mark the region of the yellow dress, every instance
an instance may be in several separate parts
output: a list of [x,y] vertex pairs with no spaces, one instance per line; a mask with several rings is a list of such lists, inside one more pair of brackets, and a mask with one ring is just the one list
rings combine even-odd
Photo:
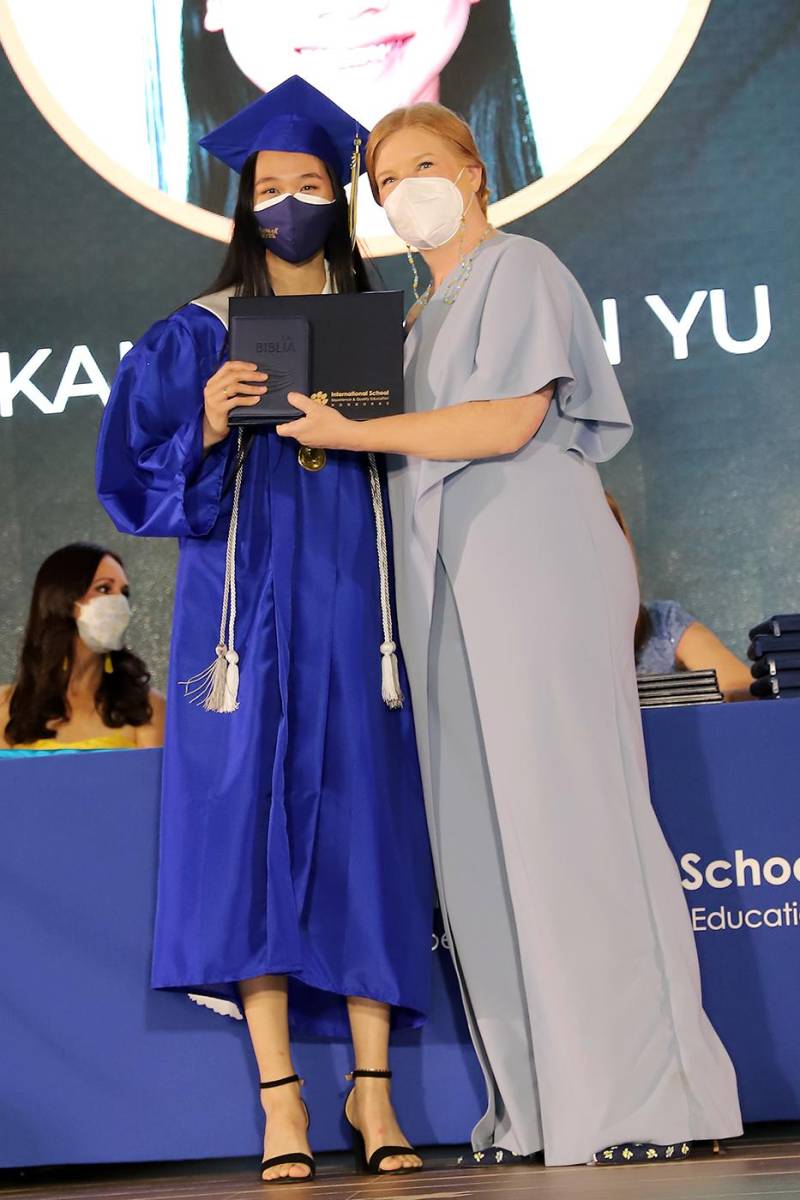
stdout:
[[48,752],[53,753],[75,751],[135,749],[137,743],[128,735],[116,729],[106,734],[71,742],[64,741],[60,742],[53,739],[42,739],[23,745],[5,748],[0,754],[20,754]]

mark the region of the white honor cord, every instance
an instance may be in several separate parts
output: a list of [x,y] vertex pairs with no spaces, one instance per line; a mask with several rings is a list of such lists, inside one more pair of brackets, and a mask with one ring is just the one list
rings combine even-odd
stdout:
[[227,541],[221,618],[215,659],[209,666],[195,676],[179,683],[185,690],[184,694],[193,703],[201,704],[206,711],[229,713],[238,709],[238,690],[239,680],[238,655],[235,649],[235,626],[237,610],[236,581],[236,549],[240,495],[243,475],[242,445],[243,433],[242,428],[238,430],[235,459],[237,466],[235,477],[232,507]]
[[[229,713],[238,709],[239,661],[235,648],[236,596],[236,549],[240,495],[243,475],[242,448],[242,429],[238,433],[236,453],[237,468],[235,478],[232,509],[227,542],[222,608],[218,642],[214,661],[201,672],[180,683],[190,701],[201,705],[207,711]],[[380,478],[375,454],[368,454],[370,488],[375,524],[383,640],[380,647],[381,659],[381,688],[383,701],[391,709],[400,709],[404,703],[393,631],[387,540]]]
[[371,495],[375,520],[383,638],[380,649],[382,658],[382,698],[389,709],[400,709],[403,705],[404,699],[400,683],[396,644],[394,640],[386,530],[380,478],[375,453],[368,453],[368,463]]

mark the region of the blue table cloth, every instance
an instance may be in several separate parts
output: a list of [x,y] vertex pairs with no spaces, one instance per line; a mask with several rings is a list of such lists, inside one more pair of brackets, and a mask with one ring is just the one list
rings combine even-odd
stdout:
[[[260,1153],[262,1130],[255,1072],[243,1025],[198,1008],[180,995],[151,992],[148,986],[154,897],[161,752],[142,751],[0,760],[0,1166],[204,1158]],[[706,1006],[738,1069],[745,1121],[800,1119],[800,816],[797,781],[800,704],[746,704],[647,711],[644,718],[654,803],[681,870],[698,942]],[[448,956],[436,940],[432,1018],[425,1030],[398,1034],[394,1055],[396,1100],[408,1135],[421,1145],[464,1141],[483,1104],[481,1077],[464,1026]],[[308,1039],[298,1044],[297,1065],[306,1079],[317,1150],[345,1145],[339,1108],[351,1059],[349,1046]]]

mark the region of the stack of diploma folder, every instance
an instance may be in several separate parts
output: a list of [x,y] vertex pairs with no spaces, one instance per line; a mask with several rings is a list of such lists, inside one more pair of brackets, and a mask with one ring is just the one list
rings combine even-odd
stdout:
[[800,613],[773,616],[750,630],[750,643],[748,655],[752,662],[751,673],[755,679],[749,690],[754,697],[767,699],[790,698],[800,698]]
[[638,678],[639,701],[641,707],[663,707],[722,702],[723,698],[718,686],[715,669],[681,672],[647,675]]

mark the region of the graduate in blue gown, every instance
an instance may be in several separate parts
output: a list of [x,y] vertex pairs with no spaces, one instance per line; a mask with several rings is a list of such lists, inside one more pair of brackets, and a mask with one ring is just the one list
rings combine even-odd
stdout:
[[156,323],[124,358],[114,383],[97,444],[97,491],[119,531],[142,536],[177,537],[180,544],[169,680],[153,986],[184,990],[231,1016],[244,1009],[261,1074],[267,1126],[263,1179],[304,1179],[313,1174],[304,1111],[291,1061],[289,1028],[335,1038],[353,1032],[357,1068],[381,1074],[358,1075],[346,1112],[365,1139],[373,1170],[417,1169],[390,1105],[387,1068],[389,1029],[420,1026],[428,1001],[432,898],[431,869],[410,705],[399,702],[407,681],[392,640],[392,612],[386,601],[386,556],[376,552],[384,511],[369,487],[377,478],[375,460],[356,453],[329,453],[323,467],[265,429],[241,438],[227,430],[230,407],[257,401],[269,384],[253,365],[226,361],[228,296],[366,290],[370,283],[350,236],[344,183],[350,178],[355,136],[365,142],[369,133],[317,91],[295,76],[204,139],[205,147],[242,174],[233,237],[223,269],[211,292]]

